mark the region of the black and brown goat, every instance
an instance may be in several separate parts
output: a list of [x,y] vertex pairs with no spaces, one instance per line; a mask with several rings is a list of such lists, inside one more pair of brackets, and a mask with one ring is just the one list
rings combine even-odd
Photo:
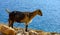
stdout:
[[25,31],[27,31],[27,28],[29,23],[32,19],[33,18],[37,15],[43,16],[42,15],[42,11],[40,10],[39,9],[32,12],[26,12],[14,11],[10,12],[7,8],[6,10],[9,14],[9,27],[12,27],[13,29],[13,23],[16,22],[25,23],[26,27]]

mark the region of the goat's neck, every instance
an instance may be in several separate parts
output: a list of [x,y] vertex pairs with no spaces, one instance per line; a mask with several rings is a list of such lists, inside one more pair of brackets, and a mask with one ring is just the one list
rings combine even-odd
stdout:
[[37,11],[32,12],[32,15],[30,17],[30,19],[34,18],[37,14]]

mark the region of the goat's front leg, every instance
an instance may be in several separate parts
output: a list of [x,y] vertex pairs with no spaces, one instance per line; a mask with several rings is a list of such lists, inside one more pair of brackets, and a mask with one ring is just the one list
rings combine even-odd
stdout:
[[26,25],[26,28],[25,30],[27,33],[28,29],[28,25]]
[[11,20],[9,20],[9,27],[12,27],[13,29],[13,21]]

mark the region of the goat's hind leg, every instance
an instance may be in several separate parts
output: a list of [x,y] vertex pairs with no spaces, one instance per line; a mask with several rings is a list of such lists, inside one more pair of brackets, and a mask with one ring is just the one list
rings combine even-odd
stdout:
[[12,27],[13,29],[13,21],[11,20],[9,20],[9,27]]

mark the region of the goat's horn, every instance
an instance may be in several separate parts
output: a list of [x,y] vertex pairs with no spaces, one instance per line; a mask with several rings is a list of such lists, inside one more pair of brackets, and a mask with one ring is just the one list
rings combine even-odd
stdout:
[[10,10],[8,9],[6,9],[6,12],[10,13]]

